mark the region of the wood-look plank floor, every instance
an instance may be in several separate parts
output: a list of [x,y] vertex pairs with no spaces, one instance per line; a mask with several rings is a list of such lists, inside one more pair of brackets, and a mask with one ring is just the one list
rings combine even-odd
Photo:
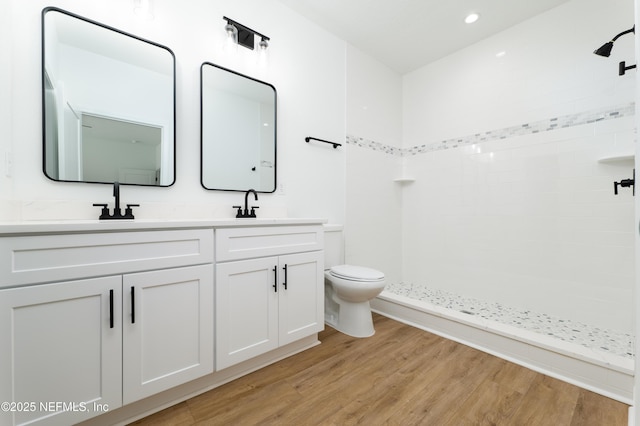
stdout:
[[320,335],[321,345],[291,357],[134,423],[134,425],[348,425],[352,424],[381,425],[537,425],[607,426],[627,425],[627,405],[532,371],[488,354],[375,314],[376,335],[365,339],[356,339],[337,332],[328,327]]

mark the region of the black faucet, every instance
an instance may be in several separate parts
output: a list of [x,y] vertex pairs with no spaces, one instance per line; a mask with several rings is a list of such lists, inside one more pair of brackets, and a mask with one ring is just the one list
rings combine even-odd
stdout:
[[120,197],[119,184],[116,180],[113,187],[113,195],[115,198],[115,204],[113,214],[110,214],[108,209],[107,204],[92,204],[95,206],[102,207],[101,214],[99,217],[100,220],[129,219],[135,219],[132,210],[133,207],[138,207],[140,204],[128,204],[123,215],[120,205]]
[[257,193],[254,189],[250,189],[245,192],[245,197],[244,212],[241,206],[233,206],[233,208],[238,208],[236,218],[256,218],[255,209],[260,208],[257,206],[251,206],[251,210],[249,212],[248,203],[248,199],[249,193],[253,193],[256,201],[259,199]]

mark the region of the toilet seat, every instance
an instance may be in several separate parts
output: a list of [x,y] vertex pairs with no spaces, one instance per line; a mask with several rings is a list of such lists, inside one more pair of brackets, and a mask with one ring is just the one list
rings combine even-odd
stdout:
[[383,280],[385,277],[383,273],[374,269],[365,267],[350,265],[338,265],[330,268],[330,274],[335,277],[338,278],[351,281],[370,282],[375,282]]

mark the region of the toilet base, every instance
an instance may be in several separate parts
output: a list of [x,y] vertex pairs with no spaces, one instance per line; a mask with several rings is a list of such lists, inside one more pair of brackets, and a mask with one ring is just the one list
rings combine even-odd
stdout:
[[338,302],[338,312],[333,312],[327,311],[325,314],[325,323],[338,331],[353,337],[363,338],[375,335],[369,301],[355,303],[343,301]]

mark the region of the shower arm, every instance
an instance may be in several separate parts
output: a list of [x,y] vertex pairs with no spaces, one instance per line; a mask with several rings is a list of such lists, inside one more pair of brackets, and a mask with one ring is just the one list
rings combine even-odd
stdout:
[[611,41],[611,42],[615,42],[618,38],[626,34],[631,33],[635,33],[635,24],[632,28],[622,32],[615,36]]

